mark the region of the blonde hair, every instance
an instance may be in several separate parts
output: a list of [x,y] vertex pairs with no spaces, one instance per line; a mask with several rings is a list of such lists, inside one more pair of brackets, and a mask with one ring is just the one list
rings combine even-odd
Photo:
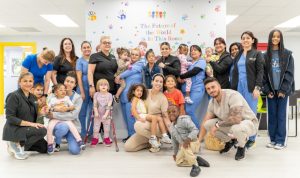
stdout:
[[24,72],[26,73],[21,73],[18,80],[18,83],[20,83],[22,79],[28,76],[32,77],[34,80],[34,77],[32,73],[30,72]]
[[53,62],[55,57],[55,54],[53,50],[45,49],[47,50],[45,50],[41,53],[41,57],[50,62]]
[[101,36],[100,41],[101,44],[103,40],[106,39],[110,39],[110,36]]
[[134,48],[129,51],[133,52],[131,51],[137,51],[139,55],[140,58],[141,56],[141,52],[139,48]]
[[99,91],[99,86],[102,84],[107,84],[108,88],[108,92],[110,88],[109,82],[105,79],[99,79],[97,82],[96,86],[96,90]]

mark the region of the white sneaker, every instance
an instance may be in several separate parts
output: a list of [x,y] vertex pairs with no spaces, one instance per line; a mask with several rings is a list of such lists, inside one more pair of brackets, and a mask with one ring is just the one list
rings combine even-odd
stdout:
[[282,144],[276,144],[274,147],[274,149],[279,150],[281,150],[285,148],[286,146]]
[[99,144],[103,144],[103,139],[101,134],[99,132],[98,143]]
[[172,140],[167,136],[163,136],[161,140],[161,142],[169,144],[172,144]]
[[266,147],[269,148],[275,148],[273,147],[277,144],[275,142],[271,142],[267,144]]
[[18,144],[14,142],[8,142],[7,145],[8,143],[8,147],[7,149],[10,155],[14,156],[16,159],[21,160],[27,159],[29,156],[28,154],[24,152],[24,147],[22,147]]
[[152,138],[152,136],[149,140],[149,142],[153,148],[159,148],[161,146],[158,142],[156,138]]
[[185,102],[189,104],[193,104],[193,102],[190,97],[185,97]]

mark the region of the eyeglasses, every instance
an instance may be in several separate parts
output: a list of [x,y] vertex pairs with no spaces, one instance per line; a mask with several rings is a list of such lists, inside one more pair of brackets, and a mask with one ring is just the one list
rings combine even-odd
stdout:
[[109,42],[102,42],[102,44],[107,45],[111,45],[113,43]]

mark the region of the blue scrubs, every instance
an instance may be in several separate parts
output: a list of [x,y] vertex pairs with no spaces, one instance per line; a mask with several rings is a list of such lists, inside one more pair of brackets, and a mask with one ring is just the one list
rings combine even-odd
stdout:
[[[191,76],[192,82],[191,90],[190,92],[190,96],[193,102],[193,104],[185,104],[186,113],[191,116],[192,120],[198,129],[200,128],[200,124],[202,121],[202,116],[201,118],[196,116],[197,111],[202,101],[203,97],[205,93],[205,89],[203,81],[205,78],[205,70],[206,64],[205,60],[201,59],[199,59],[191,65],[188,69],[188,71],[192,70],[194,67],[198,67],[202,69],[199,73],[192,77]],[[186,84],[184,83],[182,86],[182,91],[185,93]]]
[[121,104],[123,117],[125,121],[127,128],[128,132],[128,136],[130,136],[134,134],[135,132],[134,128],[135,118],[132,116],[131,111],[131,103],[132,102],[128,101],[127,94],[130,87],[134,84],[142,83],[142,72],[144,64],[142,61],[136,61],[132,66],[132,68],[125,71],[121,74],[120,75],[121,79],[124,79],[126,84],[126,86],[122,93],[120,97]]
[[[84,100],[83,101],[79,115],[79,119],[82,127],[81,128],[81,135],[83,138],[86,134],[87,129],[87,121],[89,121],[91,116],[93,105],[92,99],[89,94],[88,74],[88,61],[82,57],[78,59],[76,63],[76,71],[81,71],[82,73],[82,80],[85,96],[86,96]],[[79,95],[80,93],[80,89],[78,85],[76,91]],[[92,135],[93,129],[94,128],[91,128],[89,134],[90,135]]]

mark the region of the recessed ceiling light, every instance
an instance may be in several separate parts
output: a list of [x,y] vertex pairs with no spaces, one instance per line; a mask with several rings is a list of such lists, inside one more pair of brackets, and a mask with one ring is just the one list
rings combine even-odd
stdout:
[[235,20],[238,16],[239,15],[226,15],[226,25],[230,24],[231,22]]
[[298,26],[300,26],[300,16],[296,16],[296,17],[290,19],[274,27],[277,28],[294,28]]
[[58,27],[78,27],[78,25],[66,15],[39,15],[51,23]]
[[1,24],[0,23],[0,28],[5,28],[5,26]]

